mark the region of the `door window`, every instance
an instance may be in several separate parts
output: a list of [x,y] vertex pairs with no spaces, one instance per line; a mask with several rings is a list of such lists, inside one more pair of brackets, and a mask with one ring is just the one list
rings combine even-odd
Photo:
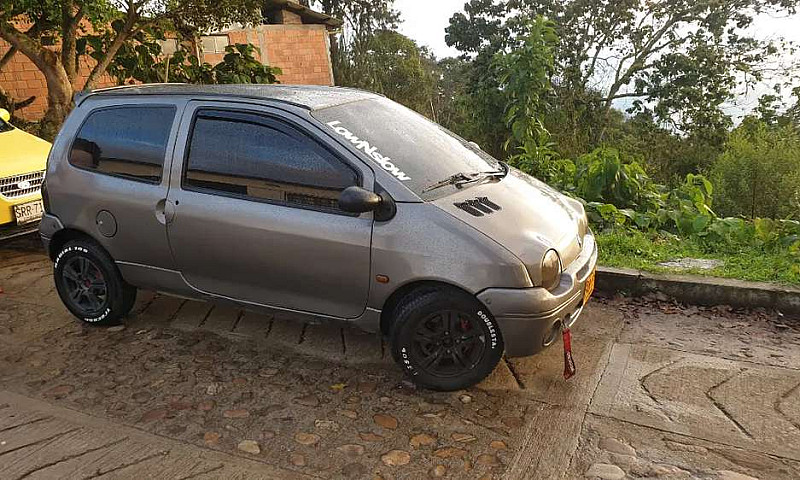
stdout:
[[91,113],[80,129],[71,149],[69,162],[76,167],[151,183],[159,183],[162,177],[167,142],[171,131],[176,109],[168,106],[125,106],[98,110]]
[[208,110],[201,110],[196,117],[191,135],[183,182],[184,188],[306,208],[312,208],[343,213],[338,208],[339,194],[347,187],[359,184],[358,173],[300,131],[273,118],[248,113]]

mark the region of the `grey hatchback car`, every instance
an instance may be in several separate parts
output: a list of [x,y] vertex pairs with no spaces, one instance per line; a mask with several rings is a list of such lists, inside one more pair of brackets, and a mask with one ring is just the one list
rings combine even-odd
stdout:
[[84,323],[99,325],[116,324],[132,310],[138,288],[230,304],[249,310],[290,312],[297,317],[348,322],[387,337],[397,364],[419,385],[438,390],[457,390],[475,384],[492,371],[504,353],[509,356],[532,355],[556,342],[564,329],[574,324],[592,292],[597,251],[582,205],[529,176],[498,161],[477,147],[412,111],[381,96],[357,90],[329,87],[249,85],[201,86],[166,84],[101,89],[81,96],[54,143],[48,163],[43,194],[45,212],[39,232],[54,263],[55,285],[66,307]]

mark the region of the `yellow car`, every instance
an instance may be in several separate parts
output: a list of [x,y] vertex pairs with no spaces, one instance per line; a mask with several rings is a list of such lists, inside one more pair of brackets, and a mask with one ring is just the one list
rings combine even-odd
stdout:
[[51,147],[50,143],[16,128],[9,123],[10,115],[8,111],[0,108],[0,238],[7,238],[35,230],[43,212],[41,190],[47,158]]

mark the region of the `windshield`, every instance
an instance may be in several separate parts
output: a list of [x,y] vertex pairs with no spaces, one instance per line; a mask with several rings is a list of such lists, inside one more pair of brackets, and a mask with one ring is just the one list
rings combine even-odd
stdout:
[[366,158],[383,168],[423,199],[428,200],[453,193],[457,187],[449,184],[426,192],[427,187],[459,173],[470,174],[478,172],[491,172],[501,169],[499,162],[470,143],[404,106],[384,98],[377,98],[316,110],[312,115],[355,146]]

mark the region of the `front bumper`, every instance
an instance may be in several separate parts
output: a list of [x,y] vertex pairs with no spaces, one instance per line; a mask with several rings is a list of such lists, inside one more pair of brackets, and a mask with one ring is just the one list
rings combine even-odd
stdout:
[[595,269],[597,262],[597,247],[593,236],[590,231],[584,238],[583,247],[580,254],[562,274],[559,286],[553,292],[541,287],[518,289],[508,289],[492,288],[483,291],[476,297],[484,303],[493,315],[498,323],[504,340],[506,355],[512,357],[532,355],[551,345],[557,340],[563,326],[571,327],[581,314],[584,304],[584,291],[586,282]]

